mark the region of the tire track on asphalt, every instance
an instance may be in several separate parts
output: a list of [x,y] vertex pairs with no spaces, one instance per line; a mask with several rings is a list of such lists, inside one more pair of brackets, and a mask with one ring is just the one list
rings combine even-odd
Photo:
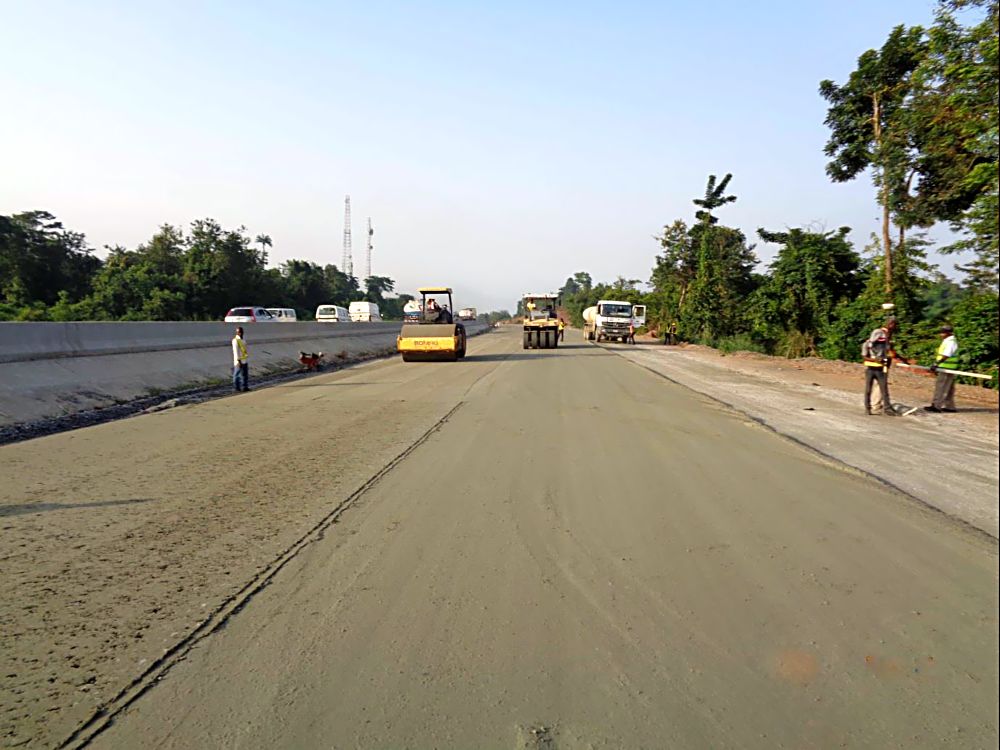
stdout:
[[465,399],[474,387],[508,361],[512,352],[504,352],[494,366],[475,379],[462,394],[462,399],[410,445],[373,475],[294,542],[287,547],[243,587],[222,602],[200,623],[94,713],[57,746],[61,750],[75,750],[86,747],[99,735],[113,723],[114,719],[151,689],[199,643],[225,626],[229,619],[239,613],[290,562],[309,546],[324,539],[326,531],[333,525],[371,489],[444,426],[466,402]]
[[152,688],[201,641],[223,627],[229,619],[239,613],[284,567],[307,547],[323,539],[326,531],[365,494],[445,425],[466,402],[459,402],[437,421],[414,442],[337,505],[324,517],[288,547],[241,589],[225,600],[185,637],[173,646],[113,698],[101,707],[58,746],[60,750],[84,748],[108,727],[119,714]]

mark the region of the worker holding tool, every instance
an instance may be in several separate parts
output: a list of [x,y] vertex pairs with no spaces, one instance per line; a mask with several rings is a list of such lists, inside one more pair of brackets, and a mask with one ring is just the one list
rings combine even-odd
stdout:
[[953,413],[957,411],[955,404],[955,386],[956,376],[953,371],[958,370],[958,363],[957,359],[958,345],[952,326],[945,324],[938,330],[941,340],[936,353],[935,364],[931,366],[930,371],[936,373],[936,380],[934,393],[931,405],[924,407],[924,411]]
[[880,392],[880,404],[876,408],[876,412],[886,416],[896,416],[890,401],[888,386],[888,374],[892,359],[897,356],[892,345],[892,337],[898,328],[898,322],[894,316],[890,316],[883,327],[876,328],[862,345],[862,356],[865,367],[865,381],[864,402],[866,414],[872,415],[871,396],[873,384],[878,381]]
[[232,378],[234,390],[244,392],[249,391],[248,378],[248,350],[243,338],[244,331],[242,327],[237,327],[232,341],[233,363],[233,367]]

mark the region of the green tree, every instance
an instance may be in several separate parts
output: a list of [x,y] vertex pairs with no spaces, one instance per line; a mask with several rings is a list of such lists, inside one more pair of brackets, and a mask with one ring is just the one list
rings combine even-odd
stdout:
[[847,238],[851,228],[843,227],[835,232],[818,232],[797,228],[784,232],[775,232],[759,229],[758,234],[763,241],[782,245],[770,267],[770,276],[762,281],[755,304],[758,324],[768,338],[773,337],[775,325],[782,327],[786,339],[798,342],[795,346],[786,346],[786,355],[798,356],[804,353],[814,353],[817,340],[821,331],[828,326],[836,306],[843,301],[854,299],[862,285],[858,275],[860,259]]
[[[1000,264],[998,216],[998,164],[1000,160],[998,144],[998,92],[1000,88],[1000,61],[998,57],[999,13],[997,0],[952,0],[939,3],[935,21],[929,30],[929,52],[917,72],[921,86],[914,108],[920,113],[920,190],[934,200],[937,218],[951,222],[953,230],[963,235],[958,241],[944,248],[941,252],[972,252],[975,260],[959,269],[966,271],[968,285],[974,289],[997,292]],[[980,13],[977,22],[962,26],[957,15],[960,11],[966,15]]]
[[393,291],[395,287],[395,281],[389,277],[374,275],[365,279],[366,296],[365,296],[368,301],[381,305],[385,303],[385,294]]
[[266,266],[268,259],[268,248],[273,247],[272,238],[266,234],[258,234],[255,238],[254,242],[260,246],[260,256],[262,261]]
[[919,27],[907,28],[901,25],[894,28],[880,50],[868,50],[859,57],[857,67],[842,87],[829,80],[821,81],[819,92],[830,104],[825,122],[832,132],[824,150],[831,159],[827,166],[827,174],[836,182],[850,181],[871,167],[882,212],[882,245],[884,252],[885,292],[891,294],[893,283],[892,250],[890,219],[893,208],[893,194],[901,194],[900,182],[906,180],[907,147],[909,143],[905,103],[912,90],[914,72],[927,52],[923,29]]
[[70,300],[79,300],[89,292],[91,278],[102,262],[93,256],[83,234],[66,230],[54,216],[44,211],[30,211],[9,216],[0,216],[0,300],[16,305],[31,306],[38,303],[44,306],[55,304],[61,291],[65,291]]

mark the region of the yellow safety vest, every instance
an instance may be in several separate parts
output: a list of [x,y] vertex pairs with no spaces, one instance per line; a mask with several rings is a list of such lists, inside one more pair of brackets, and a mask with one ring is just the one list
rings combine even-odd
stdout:
[[239,352],[239,357],[240,361],[244,361],[248,359],[248,350],[245,343],[241,337],[234,337],[236,341]]
[[938,369],[958,369],[958,364],[957,359],[954,355],[949,356],[944,353],[946,343],[948,339],[946,338],[941,341],[937,350],[936,362]]

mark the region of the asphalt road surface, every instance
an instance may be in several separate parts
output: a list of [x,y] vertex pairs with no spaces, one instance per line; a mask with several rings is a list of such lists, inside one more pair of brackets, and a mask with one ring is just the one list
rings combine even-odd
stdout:
[[[402,413],[430,399],[445,418],[366,490],[337,519],[289,554],[272,579],[128,704],[92,742],[99,748],[670,748],[995,747],[997,742],[997,549],[994,541],[864,476],[852,473],[742,416],[619,357],[610,348],[584,344],[571,330],[559,350],[524,352],[516,330],[471,340],[469,360],[457,363],[385,363],[329,377],[357,388],[332,388],[309,407],[320,421],[326,409],[361,410],[392,402]],[[287,440],[303,440],[287,429],[290,388],[256,392],[255,435],[282,425]],[[241,407],[241,397],[186,409],[221,421]],[[397,429],[390,409],[368,426],[374,438]],[[296,467],[318,479],[325,469],[321,462]],[[136,429],[133,419],[100,429]],[[219,489],[203,478],[205,498]]]

